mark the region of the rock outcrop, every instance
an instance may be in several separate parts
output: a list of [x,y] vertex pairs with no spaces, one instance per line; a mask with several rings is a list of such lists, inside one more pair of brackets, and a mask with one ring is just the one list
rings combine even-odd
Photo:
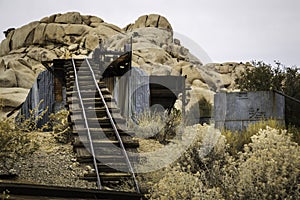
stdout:
[[[78,58],[87,57],[99,44],[99,40],[104,41],[109,49],[121,49],[132,37],[133,47],[132,65],[140,68],[144,70],[150,75],[181,75],[186,76],[186,84],[192,87],[188,94],[190,104],[195,104],[202,97],[206,98],[209,102],[213,103],[213,93],[223,88],[228,89],[234,89],[234,80],[248,65],[237,63],[211,64],[203,65],[201,61],[189,52],[187,48],[181,45],[178,39],[173,38],[173,30],[171,25],[165,17],[153,14],[141,16],[132,24],[128,25],[123,29],[109,23],[104,22],[100,17],[85,15],[75,12],[70,12],[63,14],[56,14],[28,24],[16,29],[10,29],[6,33],[6,38],[0,43],[0,99],[2,110],[6,112],[15,107],[24,100],[35,79],[40,72],[46,69],[44,65],[46,61],[50,61],[57,58]],[[17,95],[19,96],[18,101],[11,99]]]
[[[0,84],[1,94],[0,99],[2,110],[8,111],[9,109],[17,106],[16,104],[24,101],[29,90],[38,74],[42,71],[46,69],[41,62],[46,61],[50,61],[57,58],[65,58],[86,56],[99,45],[99,39],[105,40],[118,33],[124,32],[122,29],[106,22],[99,18],[94,16],[84,16],[76,12],[70,12],[63,14],[57,14],[44,18],[39,21],[33,22],[23,26],[6,32],[6,38],[0,43]],[[17,89],[19,97],[17,103],[6,103],[12,101],[10,92],[4,92],[8,87],[12,92]]]

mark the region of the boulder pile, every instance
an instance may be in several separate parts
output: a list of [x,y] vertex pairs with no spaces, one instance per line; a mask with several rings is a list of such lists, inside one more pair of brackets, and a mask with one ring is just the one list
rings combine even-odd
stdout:
[[173,37],[173,30],[171,25],[165,17],[159,15],[153,14],[141,16],[133,23],[128,25],[124,28],[120,28],[112,24],[105,22],[100,18],[95,16],[83,15],[77,12],[71,12],[62,14],[56,14],[28,24],[18,28],[11,28],[5,31],[6,38],[0,43],[0,116],[16,107],[24,101],[29,90],[40,72],[46,69],[43,62],[59,58],[79,58],[88,57],[95,48],[99,46],[99,41],[105,41],[108,49],[121,49],[132,37],[133,49],[132,65],[140,68],[144,70],[150,75],[179,75],[186,76],[186,84],[192,87],[188,95],[190,97],[189,101],[191,105],[197,102],[202,97],[206,98],[209,102],[213,103],[213,96],[215,92],[221,89],[235,89],[234,79],[246,68],[251,64],[235,63],[226,63],[220,64],[212,63],[203,65],[201,61],[189,52],[188,48],[181,45],[179,40]]

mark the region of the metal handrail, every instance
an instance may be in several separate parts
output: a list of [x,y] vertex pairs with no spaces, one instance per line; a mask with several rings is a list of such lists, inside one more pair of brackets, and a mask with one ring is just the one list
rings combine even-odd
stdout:
[[102,189],[102,187],[99,173],[97,165],[96,156],[95,158],[95,153],[93,145],[90,131],[89,126],[87,120],[85,109],[83,103],[79,86],[78,82],[78,78],[76,68],[75,62],[73,58],[72,59],[72,63],[74,71],[75,81],[77,89],[78,94],[78,98],[79,98],[82,109],[82,113],[84,118],[85,123],[88,135],[89,142],[93,159],[93,163],[94,165],[97,178],[97,184],[100,190]]
[[85,58],[86,61],[89,67],[92,74],[92,76],[98,91],[101,98],[105,107],[105,109],[110,121],[116,135],[122,149],[122,151],[125,157],[126,161],[127,164],[134,181],[136,189],[137,192],[140,193],[140,191],[136,177],[132,166],[127,153],[124,146],[123,142],[120,136],[115,123],[113,120],[112,116],[106,103],[103,95],[100,89],[96,79],[95,76],[94,72],[87,58]]
[[276,90],[274,88],[273,92],[277,93],[295,102],[300,104],[300,100],[285,94],[286,93],[280,92],[282,91]]

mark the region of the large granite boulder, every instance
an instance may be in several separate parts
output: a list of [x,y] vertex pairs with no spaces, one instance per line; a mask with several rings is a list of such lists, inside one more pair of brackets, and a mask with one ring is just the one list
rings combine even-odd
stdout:
[[149,27],[153,27],[167,30],[168,31],[172,32],[173,30],[171,25],[166,18],[160,15],[155,14],[151,14],[149,15],[145,15],[138,18],[135,22],[135,23],[127,25],[124,29],[126,30],[124,31],[132,31],[135,29]]
[[84,16],[77,12],[70,12],[63,14],[57,14],[44,18],[39,21],[32,22],[16,29],[10,29],[6,33],[6,38],[0,43],[0,81],[1,99],[5,99],[2,110],[8,111],[21,102],[25,100],[26,95],[20,95],[16,104],[8,103],[8,99],[12,97],[8,92],[2,92],[7,88],[23,89],[27,91],[32,85],[37,76],[41,71],[46,69],[41,62],[46,61],[50,61],[57,58],[86,57],[99,45],[99,40],[105,40],[111,37],[115,34],[123,32],[122,29],[112,24],[107,23],[95,16]]
[[16,87],[1,87],[0,90],[0,103],[1,107],[0,112],[0,118],[4,117],[6,113],[10,111],[18,106],[22,103],[23,103],[27,96],[29,91],[29,89],[22,88]]
[[[6,112],[12,109],[25,100],[28,90],[32,85],[35,79],[40,72],[46,69],[42,63],[44,61],[50,61],[57,58],[83,58],[89,56],[102,40],[108,49],[117,50],[123,49],[126,44],[132,41],[132,65],[140,68],[150,75],[173,75],[186,77],[186,83],[191,89],[188,93],[188,101],[187,110],[192,109],[201,98],[206,98],[208,102],[213,103],[213,94],[222,89],[230,90],[235,88],[234,79],[238,77],[244,69],[251,66],[250,64],[236,63],[222,63],[224,64],[212,63],[204,65],[199,59],[190,53],[189,49],[181,44],[180,40],[173,37],[173,30],[171,25],[165,17],[155,14],[145,15],[140,17],[133,23],[128,25],[123,29],[109,23],[105,22],[99,17],[87,15],[82,15],[77,12],[70,12],[62,14],[55,14],[50,16],[15,29],[10,29],[6,31],[6,38],[0,43],[0,91],[2,102],[2,111]],[[14,99],[17,94],[18,98]]]

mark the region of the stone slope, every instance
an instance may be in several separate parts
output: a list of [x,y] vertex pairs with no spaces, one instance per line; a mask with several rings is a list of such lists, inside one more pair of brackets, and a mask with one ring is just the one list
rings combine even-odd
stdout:
[[[214,92],[223,88],[234,88],[234,79],[247,65],[235,63],[215,64],[203,65],[200,60],[191,54],[187,48],[181,45],[178,39],[173,38],[173,30],[171,25],[165,17],[159,15],[153,14],[141,16],[133,23],[128,25],[123,29],[109,23],[105,22],[100,18],[95,16],[83,15],[77,12],[71,12],[62,14],[56,14],[28,24],[14,30],[11,29],[6,32],[6,38],[0,43],[0,107],[2,107],[0,115],[12,109],[25,100],[26,95],[31,87],[35,79],[40,72],[46,69],[41,62],[46,61],[50,61],[57,58],[68,58],[72,57],[77,58],[87,57],[99,44],[100,40],[104,41],[109,49],[118,49],[123,48],[124,44],[129,41],[132,36],[133,44],[133,54],[132,65],[143,69],[150,75],[187,75],[186,83],[192,88],[188,95],[190,98],[190,106],[196,103],[202,96],[212,103]],[[12,98],[18,93],[19,98]]]

